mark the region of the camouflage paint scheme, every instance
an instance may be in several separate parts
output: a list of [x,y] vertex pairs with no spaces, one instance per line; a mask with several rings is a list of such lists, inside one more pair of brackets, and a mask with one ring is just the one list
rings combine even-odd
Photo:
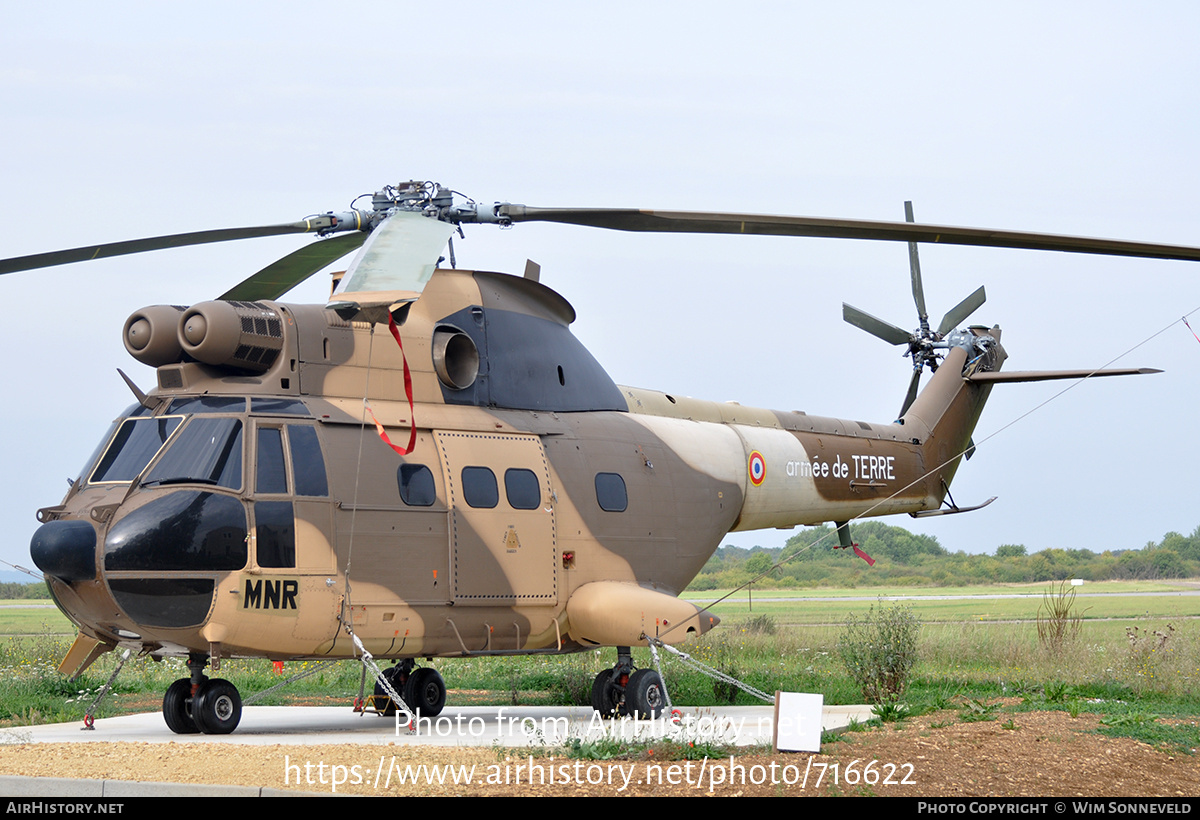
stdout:
[[[183,484],[91,483],[82,475],[61,505],[39,511],[40,520],[86,521],[95,529],[94,576],[67,580],[47,574],[55,599],[82,632],[63,669],[79,672],[101,652],[121,644],[154,655],[205,653],[213,657],[348,658],[358,655],[344,624],[379,658],[573,651],[599,645],[644,645],[646,634],[674,643],[709,630],[717,619],[676,598],[731,530],[783,527],[939,508],[991,387],[963,378],[976,370],[998,370],[1005,356],[998,344],[968,365],[965,350],[955,347],[916,401],[896,423],[874,424],[721,404],[614,385],[567,330],[575,312],[561,296],[531,280],[491,273],[439,269],[404,316],[400,331],[411,374],[417,432],[414,450],[403,458],[385,444],[365,417],[363,396],[395,444],[407,442],[411,422],[401,352],[384,327],[345,321],[321,306],[251,303],[246,309],[277,317],[282,330],[276,357],[264,372],[184,360],[159,365],[157,386],[142,403],[163,417],[172,399],[202,396],[276,397],[301,400],[309,413],[214,412],[241,421],[244,441],[240,490]],[[239,569],[202,572],[119,567],[111,529],[144,506],[177,494],[186,501],[221,495],[244,507],[247,563]],[[327,475],[327,496],[298,495],[291,460],[286,493],[256,492],[255,456],[261,431],[289,426],[316,429]],[[512,509],[502,491],[491,509],[464,504],[463,467],[527,470],[537,477],[539,498],[534,509]],[[290,503],[294,522],[294,567],[260,566],[256,515],[286,508],[268,502]],[[437,333],[470,335],[481,359],[468,387],[449,386],[438,374]],[[430,506],[407,506],[399,496],[397,476],[401,464],[426,465],[433,476],[437,498]],[[598,473],[620,475],[628,492],[625,510],[602,510],[597,498]],[[192,614],[145,616],[171,606],[180,591]],[[167,319],[142,311],[160,324],[177,321],[179,308],[162,308]],[[170,526],[154,535],[172,550]]]

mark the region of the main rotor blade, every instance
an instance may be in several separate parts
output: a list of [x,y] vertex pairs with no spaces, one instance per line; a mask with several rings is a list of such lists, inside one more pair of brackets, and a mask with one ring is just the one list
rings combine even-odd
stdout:
[[542,208],[502,203],[495,208],[499,216],[514,222],[554,222],[628,231],[718,234],[741,234],[882,240],[1041,250],[1148,258],[1200,261],[1200,247],[1184,246],[1027,232],[884,221],[704,212],[688,212],[621,209]]
[[[923,330],[928,330],[928,315],[924,298],[918,252],[918,244],[914,241],[908,241],[910,264],[910,273],[913,296],[918,312],[919,323]],[[915,223],[913,210],[911,201],[905,201],[905,215],[907,223]]]
[[169,248],[296,233],[314,232],[328,226],[330,222],[326,216],[296,222],[276,225],[210,230],[103,244],[0,260],[0,275],[8,273]]
[[986,301],[985,288],[982,286],[945,314],[938,328],[937,334],[944,336],[955,328]]
[[871,315],[846,303],[843,303],[843,316],[845,321],[893,345],[908,344],[912,339],[912,334],[892,324]]
[[357,232],[326,239],[314,241],[298,250],[274,262],[241,282],[217,298],[223,300],[251,301],[264,300],[275,300],[329,264],[361,246],[368,236],[364,233]]
[[347,269],[326,306],[345,318],[355,317],[362,320],[376,322],[386,320],[386,314],[380,312],[381,308],[390,308],[397,303],[417,299],[436,270],[440,255],[455,228],[451,223],[429,218],[417,211],[399,211],[385,218],[375,229]]

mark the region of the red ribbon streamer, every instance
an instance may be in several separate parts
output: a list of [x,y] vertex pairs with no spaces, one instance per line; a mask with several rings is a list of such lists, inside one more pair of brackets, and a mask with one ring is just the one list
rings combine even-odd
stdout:
[[365,404],[367,411],[375,425],[378,434],[383,441],[397,453],[402,456],[412,453],[415,447],[416,434],[415,413],[411,373],[409,368],[398,328],[395,323],[393,318],[389,312],[388,319],[389,330],[399,346],[402,356],[405,393],[410,407],[410,436],[407,447],[403,448],[392,443],[383,426],[375,416],[369,405]]
[[[854,554],[866,562],[869,566],[873,566],[876,560],[872,558],[864,551],[860,549],[858,543],[853,543],[849,545]],[[845,549],[846,547],[839,544],[832,547],[835,549]]]

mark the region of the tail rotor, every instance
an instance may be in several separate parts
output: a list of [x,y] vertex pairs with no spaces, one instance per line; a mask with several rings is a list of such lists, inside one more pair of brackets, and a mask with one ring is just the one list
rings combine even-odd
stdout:
[[[936,330],[931,329],[926,308],[917,246],[917,242],[909,242],[910,277],[913,297],[918,317],[918,328],[908,331],[843,302],[843,317],[845,321],[893,345],[908,345],[907,355],[913,360],[913,373],[899,416],[903,416],[917,397],[922,373],[927,365],[931,372],[937,369],[942,353],[949,346],[942,340],[986,301],[985,288],[980,287],[945,314]],[[905,204],[906,222],[914,223],[912,203],[908,200]]]

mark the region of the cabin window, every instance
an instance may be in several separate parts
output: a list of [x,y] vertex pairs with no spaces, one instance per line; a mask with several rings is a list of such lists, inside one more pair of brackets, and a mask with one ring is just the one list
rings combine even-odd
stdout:
[[505,471],[504,479],[508,503],[513,509],[524,510],[532,510],[540,507],[541,497],[540,487],[536,474],[527,469],[511,468]]
[[469,466],[463,468],[461,475],[463,490],[463,496],[470,507],[492,509],[498,505],[498,485],[494,473],[488,467]]
[[242,487],[242,422],[235,418],[196,416],[191,419],[175,438],[145,479],[144,484],[204,483],[236,490]]
[[401,464],[397,472],[397,477],[401,499],[407,506],[432,506],[436,500],[436,492],[434,478],[430,470],[427,466],[419,464]]
[[627,488],[621,475],[614,473],[598,473],[595,478],[595,486],[597,501],[602,510],[613,512],[623,512],[627,509],[628,503]]

